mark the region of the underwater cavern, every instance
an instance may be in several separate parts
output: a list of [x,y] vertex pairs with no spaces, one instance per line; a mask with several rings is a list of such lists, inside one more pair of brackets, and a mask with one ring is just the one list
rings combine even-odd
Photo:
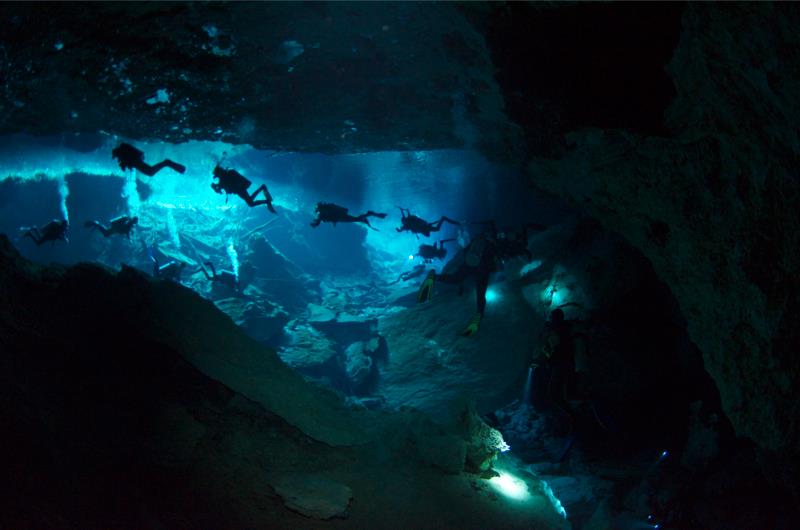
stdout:
[[800,138],[800,7],[793,3],[369,2],[8,2],[0,5],[0,350],[0,529],[562,529],[589,530],[695,529],[795,529],[800,523]]

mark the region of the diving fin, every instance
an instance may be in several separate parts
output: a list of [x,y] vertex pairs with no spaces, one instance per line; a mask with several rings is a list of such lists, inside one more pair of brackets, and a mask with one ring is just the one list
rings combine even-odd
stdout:
[[417,297],[417,303],[423,303],[431,300],[433,293],[433,288],[435,280],[435,271],[431,270],[426,277],[421,286],[418,292]]
[[482,317],[481,314],[476,312],[473,316],[468,325],[464,329],[461,333],[461,335],[466,337],[474,335],[478,331]]

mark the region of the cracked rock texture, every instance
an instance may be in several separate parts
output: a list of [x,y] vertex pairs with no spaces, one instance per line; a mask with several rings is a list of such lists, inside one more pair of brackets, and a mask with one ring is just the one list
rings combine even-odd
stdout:
[[[668,68],[679,94],[664,116],[673,133],[671,138],[643,137],[620,130],[581,130],[568,135],[569,150],[561,159],[533,159],[528,168],[534,184],[568,199],[625,237],[651,260],[659,276],[669,284],[681,306],[692,339],[702,351],[705,365],[719,388],[725,411],[739,434],[752,438],[762,450],[763,464],[796,462],[800,449],[800,393],[797,382],[800,375],[797,347],[800,342],[800,275],[800,225],[796,210],[800,193],[797,164],[800,147],[796,128],[799,98],[797,49],[800,40],[795,29],[800,20],[795,4],[729,4],[724,7],[690,3],[683,16],[683,35]],[[795,483],[793,466],[776,465],[774,470]]]

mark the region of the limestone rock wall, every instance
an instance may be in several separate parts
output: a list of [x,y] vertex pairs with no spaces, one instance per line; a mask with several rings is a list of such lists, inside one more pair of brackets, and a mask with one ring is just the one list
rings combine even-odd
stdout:
[[573,201],[643,251],[678,299],[692,339],[703,352],[705,366],[719,387],[723,405],[738,434],[751,438],[777,462],[790,462],[800,449],[800,396],[798,355],[800,312],[800,219],[796,213],[800,190],[797,166],[800,144],[796,128],[800,98],[797,25],[800,21],[800,10],[793,4],[689,4],[684,14],[682,39],[668,68],[679,94],[664,116],[674,135],[670,138],[644,137],[617,130],[582,130],[568,135],[569,150],[562,159],[534,159],[528,167],[533,184]]
[[156,138],[164,141],[219,140],[269,149],[332,153],[401,149],[429,149],[478,144],[489,153],[509,148],[518,129],[505,120],[502,96],[494,80],[491,60],[480,35],[453,4],[404,3],[255,3],[111,3],[44,5],[10,4],[0,7],[0,16],[5,28],[0,41],[0,94],[0,132],[43,134],[104,131],[137,139]]

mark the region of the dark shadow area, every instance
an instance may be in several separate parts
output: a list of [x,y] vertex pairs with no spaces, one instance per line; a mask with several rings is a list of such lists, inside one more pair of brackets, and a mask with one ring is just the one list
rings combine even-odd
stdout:
[[[4,528],[115,528],[130,529],[153,527],[220,528],[245,526],[235,509],[226,508],[225,496],[215,464],[197,466],[198,451],[214,454],[214,447],[199,448],[194,445],[211,432],[225,433],[237,415],[249,416],[259,427],[280,436],[296,436],[298,432],[259,406],[233,412],[247,401],[217,381],[200,373],[176,351],[153,339],[154,329],[127,329],[135,314],[147,306],[148,279],[130,268],[115,277],[96,265],[79,265],[67,272],[52,268],[49,282],[42,282],[18,268],[4,238],[0,266],[5,302],[38,310],[25,324],[37,329],[22,329],[20,313],[1,310],[2,334],[0,421],[9,427],[0,438],[0,525]],[[115,298],[126,303],[109,305]]]
[[525,129],[528,146],[534,155],[556,156],[563,147],[563,133],[584,127],[617,128],[648,135],[669,135],[663,120],[664,111],[676,93],[672,82],[665,70],[679,39],[684,4],[675,2],[646,3],[586,3],[567,5],[553,5],[524,2],[508,2],[487,11],[467,8],[466,12],[484,33],[497,70],[496,79],[503,89],[508,115]]

